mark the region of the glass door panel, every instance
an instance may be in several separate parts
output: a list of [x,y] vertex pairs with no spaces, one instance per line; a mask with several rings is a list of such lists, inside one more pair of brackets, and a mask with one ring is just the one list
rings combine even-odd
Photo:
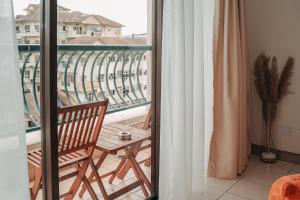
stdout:
[[[85,174],[88,181],[87,185],[81,184],[75,197],[91,198],[93,192],[88,189],[90,185],[97,197],[118,197],[144,199],[151,196],[151,119],[151,115],[152,53],[152,43],[151,39],[152,25],[152,1],[148,0],[92,0],[87,3],[81,0],[58,0],[57,13],[57,28],[58,58],[57,75],[58,107],[73,106],[108,100],[109,102],[102,127],[93,157],[95,168],[100,176],[100,180],[96,180],[94,175],[90,176],[92,170],[90,164]],[[84,126],[84,116],[80,119],[80,113],[77,113],[76,122],[73,129],[71,123],[66,135],[83,135],[94,128],[87,121]],[[76,178],[71,178],[61,182],[60,187],[60,194],[67,193]],[[75,169],[66,168],[61,170],[66,173]],[[78,169],[83,170],[83,161]],[[128,136],[128,140],[122,140]]]

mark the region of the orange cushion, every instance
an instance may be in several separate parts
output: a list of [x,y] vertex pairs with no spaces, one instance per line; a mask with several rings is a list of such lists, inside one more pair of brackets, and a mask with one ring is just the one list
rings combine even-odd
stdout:
[[273,183],[269,196],[268,200],[300,200],[300,174],[296,174],[296,175],[285,176],[280,178],[276,181]]

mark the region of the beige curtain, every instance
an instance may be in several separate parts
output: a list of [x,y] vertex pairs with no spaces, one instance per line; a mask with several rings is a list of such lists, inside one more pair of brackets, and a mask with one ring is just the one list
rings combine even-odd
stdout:
[[210,154],[208,168],[208,175],[212,177],[231,179],[236,178],[238,174],[242,173],[246,164],[249,151],[248,124],[248,100],[249,88],[248,90],[249,73],[247,63],[247,57],[245,31],[245,15],[244,0],[216,0],[215,19],[214,26],[214,62],[214,104],[213,131],[210,148]]

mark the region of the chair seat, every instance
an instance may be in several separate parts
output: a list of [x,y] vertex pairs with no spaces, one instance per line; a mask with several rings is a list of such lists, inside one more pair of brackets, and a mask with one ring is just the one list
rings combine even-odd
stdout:
[[[78,151],[63,155],[64,156],[59,156],[58,160],[59,168],[63,168],[67,166],[71,165],[75,163],[85,161],[83,160],[89,159],[89,157],[85,152],[81,150],[82,151]],[[41,148],[37,148],[39,149],[33,150],[28,152],[27,155],[28,162],[34,166],[35,167],[39,169],[42,158]]]

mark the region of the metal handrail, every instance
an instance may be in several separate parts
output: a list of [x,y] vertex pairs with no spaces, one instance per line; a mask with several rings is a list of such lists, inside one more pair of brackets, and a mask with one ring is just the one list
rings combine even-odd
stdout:
[[[146,105],[150,103],[145,94],[145,89],[147,84],[146,79],[141,77],[147,75],[147,60],[144,56],[151,52],[152,48],[148,45],[58,45],[57,77],[58,81],[58,92],[64,96],[58,95],[58,106],[78,104],[102,100],[106,98],[110,98],[110,103],[108,109],[107,114],[118,112],[124,110]],[[26,132],[38,130],[40,126],[40,115],[39,88],[40,50],[40,45],[18,45],[20,60],[20,69],[22,81],[22,88],[24,101],[25,113],[32,125],[27,128]]]

